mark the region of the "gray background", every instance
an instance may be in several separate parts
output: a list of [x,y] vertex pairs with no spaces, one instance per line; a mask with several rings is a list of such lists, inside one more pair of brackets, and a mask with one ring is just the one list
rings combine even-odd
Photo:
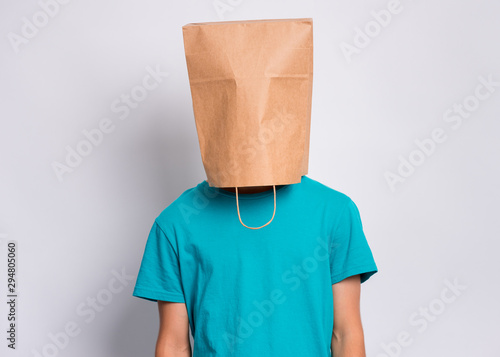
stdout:
[[[498,166],[499,141],[500,86],[476,90],[482,78],[500,82],[500,50],[498,46],[500,2],[471,0],[451,1],[259,1],[221,0],[229,9],[219,15],[212,1],[72,1],[50,8],[53,16],[40,14],[47,1],[2,2],[0,14],[1,51],[0,211],[1,269],[0,325],[2,332],[1,355],[36,356],[35,350],[48,356],[152,356],[158,328],[157,305],[131,296],[148,232],[156,215],[184,191],[205,179],[193,117],[181,27],[188,22],[312,17],[314,21],[314,81],[309,176],[350,196],[360,209],[366,234],[380,271],[362,286],[362,315],[368,356],[497,356],[498,286],[494,272],[498,272],[500,172]],[[6,349],[6,244],[10,240],[18,241],[18,349],[14,352]],[[54,162],[65,163],[68,146],[74,149],[86,139],[81,131],[95,129],[103,118],[108,118],[115,128],[59,181],[52,166]],[[112,103],[130,92],[146,78],[148,66],[170,73],[124,120],[111,110]],[[401,160],[414,161],[414,170],[392,187],[385,178],[388,173],[397,175]],[[446,137],[426,156],[414,141],[428,139],[436,129]],[[12,43],[13,36],[23,36],[24,18],[39,23],[38,31],[17,46]],[[344,54],[341,46],[354,46],[357,28],[371,36],[351,57]],[[373,12],[381,13],[392,8],[391,20],[383,26],[375,24]],[[452,122],[445,120],[455,108],[466,107]],[[63,339],[60,331],[77,327],[73,336]],[[60,337],[58,350],[51,349],[52,335]],[[130,277],[120,282],[113,277],[123,270]],[[459,284],[458,291],[446,287],[451,284]]]

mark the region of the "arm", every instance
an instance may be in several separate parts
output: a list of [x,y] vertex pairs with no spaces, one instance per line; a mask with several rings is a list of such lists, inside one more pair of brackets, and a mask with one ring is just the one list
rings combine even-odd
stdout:
[[364,342],[364,337],[360,313],[360,275],[354,275],[332,285],[333,298],[334,302],[334,323],[331,347],[332,357],[366,357]]
[[156,348],[155,357],[191,357],[191,349],[189,335],[189,321],[185,304],[181,303],[162,301],[158,300],[158,304],[160,323],[159,333]]

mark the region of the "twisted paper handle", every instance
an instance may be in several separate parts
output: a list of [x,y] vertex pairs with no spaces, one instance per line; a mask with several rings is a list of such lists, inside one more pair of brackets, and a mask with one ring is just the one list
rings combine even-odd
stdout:
[[252,229],[259,229],[264,227],[268,225],[274,218],[276,210],[276,190],[275,185],[273,185],[274,197],[274,209],[272,217],[269,222],[268,222],[260,227],[250,227],[246,225],[242,222],[239,209],[238,192],[238,187],[235,187],[236,191],[236,200],[238,216],[241,224],[247,228]]

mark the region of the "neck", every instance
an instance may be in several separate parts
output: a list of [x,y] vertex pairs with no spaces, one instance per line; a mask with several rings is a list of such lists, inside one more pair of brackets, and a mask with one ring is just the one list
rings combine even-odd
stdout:
[[[273,188],[272,184],[271,186],[256,186],[238,187],[238,193],[247,194],[258,193],[270,190],[274,189]],[[221,187],[219,188],[233,193],[237,193],[234,187]]]

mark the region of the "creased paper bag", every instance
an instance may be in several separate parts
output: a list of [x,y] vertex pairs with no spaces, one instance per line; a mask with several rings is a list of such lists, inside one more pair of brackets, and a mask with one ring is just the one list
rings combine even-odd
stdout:
[[313,24],[311,18],[256,20],[191,23],[182,27],[186,59],[195,120],[202,160],[209,185],[213,187],[233,187],[279,185],[299,183],[308,170],[309,142],[311,111],[313,68]]

